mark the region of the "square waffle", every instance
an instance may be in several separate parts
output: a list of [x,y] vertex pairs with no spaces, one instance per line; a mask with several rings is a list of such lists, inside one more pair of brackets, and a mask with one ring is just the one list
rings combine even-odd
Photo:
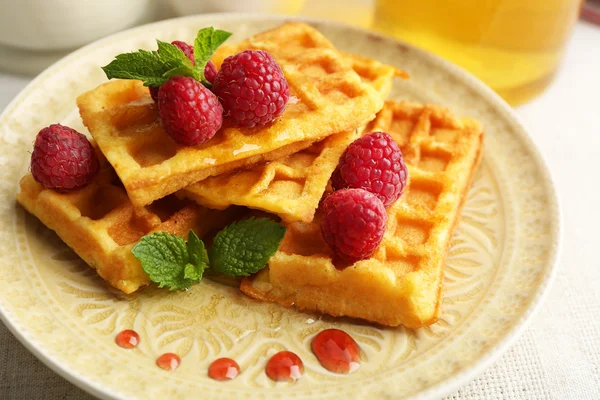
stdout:
[[83,121],[123,183],[133,204],[137,206],[145,205],[203,179],[262,162],[277,159],[296,152],[334,133],[351,130],[368,123],[383,106],[383,101],[375,89],[362,81],[357,74],[328,40],[312,27],[301,23],[289,23],[259,34],[231,48],[236,52],[246,49],[259,49],[268,51],[280,65],[290,86],[290,94],[295,101],[288,102],[285,112],[273,124],[255,128],[236,128],[227,121],[213,139],[201,145],[192,147],[179,146],[169,138],[160,125],[156,106],[150,98],[148,89],[138,81],[112,81],[80,96],[77,101]]
[[[178,192],[178,196],[191,199],[204,206],[216,209],[224,209],[231,205],[239,205],[274,213],[287,222],[301,221],[311,222],[330,177],[338,163],[339,159],[346,147],[360,136],[364,128],[359,128],[354,130],[335,134],[305,149],[281,159],[257,165],[247,169],[211,177],[191,185]],[[408,77],[403,71],[368,58],[347,54],[346,58],[363,81],[376,89],[382,98],[386,98],[391,89],[394,76]]]
[[139,261],[132,255],[131,250],[141,237],[154,231],[165,231],[185,237],[191,228],[202,238],[208,233],[225,226],[232,221],[239,211],[233,208],[225,211],[210,210],[190,202],[182,201],[173,196],[166,197],[146,207],[134,208],[116,175],[108,163],[101,158],[101,170],[91,183],[82,189],[64,194],[45,188],[29,174],[22,178],[17,200],[26,210],[35,216],[46,226],[51,229],[106,281],[112,286],[126,293],[131,293],[150,283],[150,279],[142,269]]
[[409,172],[409,184],[400,199],[388,208],[388,221],[383,241],[371,258],[348,265],[336,260],[321,236],[318,211],[313,223],[296,222],[289,225],[281,247],[265,269],[242,282],[241,290],[251,297],[301,309],[318,311],[337,316],[355,317],[391,326],[403,325],[414,328],[433,323],[438,317],[441,299],[443,272],[448,248],[473,176],[481,156],[483,132],[479,122],[465,118],[458,119],[448,111],[436,106],[386,102],[384,108],[366,131],[386,131],[397,141],[403,152]]

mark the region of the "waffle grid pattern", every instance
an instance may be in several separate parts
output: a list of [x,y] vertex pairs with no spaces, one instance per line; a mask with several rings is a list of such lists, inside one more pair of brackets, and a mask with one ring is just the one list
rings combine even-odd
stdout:
[[368,127],[367,131],[385,130],[396,140],[404,153],[409,172],[409,184],[401,199],[388,208],[388,223],[382,244],[371,258],[348,265],[334,258],[320,234],[318,212],[312,224],[296,223],[290,224],[282,245],[265,270],[242,283],[242,291],[253,297],[303,309],[320,311],[336,316],[347,315],[393,326],[403,324],[410,328],[430,324],[436,320],[440,307],[443,267],[459,213],[481,154],[482,127],[474,120],[456,118],[447,110],[435,106],[387,102],[384,108]]

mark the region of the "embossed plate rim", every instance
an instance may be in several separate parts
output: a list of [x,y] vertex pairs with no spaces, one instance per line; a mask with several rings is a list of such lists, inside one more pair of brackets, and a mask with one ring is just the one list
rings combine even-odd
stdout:
[[[510,122],[520,142],[535,158],[534,163],[546,182],[548,199],[554,219],[553,223],[551,254],[543,278],[533,290],[532,301],[515,322],[511,329],[493,348],[489,348],[486,353],[459,372],[455,373],[449,379],[440,382],[412,398],[426,398],[437,397],[451,392],[471,379],[505,351],[518,337],[526,327],[528,322],[539,307],[556,273],[560,250],[562,218],[560,214],[559,200],[546,162],[527,133],[521,120],[501,98],[477,79],[462,69],[439,58],[407,44],[402,44],[413,52],[450,72],[460,82],[468,86],[483,97],[490,105],[500,111],[502,118]],[[113,388],[103,387],[86,376],[48,355],[41,346],[36,346],[36,342],[30,333],[19,330],[10,319],[10,311],[3,309],[0,304],[0,318],[9,329],[30,352],[61,376],[96,396],[117,399],[126,396]],[[347,25],[316,19],[297,17],[288,17],[259,14],[207,14],[157,22],[150,25],[160,30],[183,20],[206,20],[225,21],[230,19],[250,21],[276,21],[299,20],[321,25],[329,25],[341,29],[352,30],[361,35],[369,35],[392,43],[397,41],[366,30]],[[88,45],[78,50],[54,64],[32,81],[6,108],[0,117],[0,122],[13,112],[16,105],[28,97],[36,85],[44,80],[46,76],[67,66],[69,61],[92,50],[120,38],[124,39],[148,28],[149,24],[112,35]]]

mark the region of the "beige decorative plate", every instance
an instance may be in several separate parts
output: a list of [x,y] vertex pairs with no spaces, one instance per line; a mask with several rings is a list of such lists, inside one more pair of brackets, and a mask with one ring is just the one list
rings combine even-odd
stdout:
[[[198,16],[161,22],[114,35],[73,53],[44,72],[25,89],[0,117],[0,290],[1,319],[34,354],[61,375],[95,395],[109,399],[260,398],[292,399],[307,398],[435,398],[454,390],[471,379],[514,341],[539,303],[553,275],[559,242],[559,220],[556,193],[544,163],[512,110],[489,89],[462,70],[414,48],[356,28],[317,21],[311,22],[340,48],[401,67],[411,73],[411,81],[397,81],[392,97],[446,105],[457,113],[482,120],[487,130],[483,161],[467,201],[446,267],[445,290],[441,320],[431,327],[415,330],[382,328],[352,321],[303,313],[251,300],[232,288],[206,280],[189,291],[176,293],[150,288],[128,297],[109,288],[50,231],[14,203],[19,179],[27,170],[34,136],[44,126],[58,122],[83,130],[75,104],[76,96],[106,80],[99,66],[108,63],[116,53],[155,46],[154,38],[190,40],[199,28],[211,25],[234,32],[235,41],[283,22],[283,17],[228,15]],[[310,350],[310,341],[316,332],[334,326],[349,332],[364,350],[362,367],[350,376],[330,374],[320,366]],[[294,384],[271,382],[263,372],[267,358],[280,349],[295,351],[305,362],[305,376]],[[236,358],[244,372],[236,379],[226,383],[214,382],[205,375],[210,362],[221,355]],[[114,345],[115,334],[129,327],[140,333],[142,341],[136,350],[124,350]],[[169,373],[154,366],[158,354],[175,351],[182,357],[182,366]]]

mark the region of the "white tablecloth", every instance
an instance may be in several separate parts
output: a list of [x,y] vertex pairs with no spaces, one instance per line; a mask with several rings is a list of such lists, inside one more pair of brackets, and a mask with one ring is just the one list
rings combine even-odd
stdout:
[[[517,110],[548,162],[558,188],[563,210],[564,238],[558,275],[540,310],[516,345],[479,377],[447,398],[452,400],[507,399],[600,400],[600,180],[596,174],[600,174],[600,27],[579,22],[567,51],[564,64],[554,83],[543,95]],[[0,323],[0,399],[29,399],[64,400],[92,398],[55,374],[30,355]],[[15,96],[31,79],[0,73],[0,110]]]

